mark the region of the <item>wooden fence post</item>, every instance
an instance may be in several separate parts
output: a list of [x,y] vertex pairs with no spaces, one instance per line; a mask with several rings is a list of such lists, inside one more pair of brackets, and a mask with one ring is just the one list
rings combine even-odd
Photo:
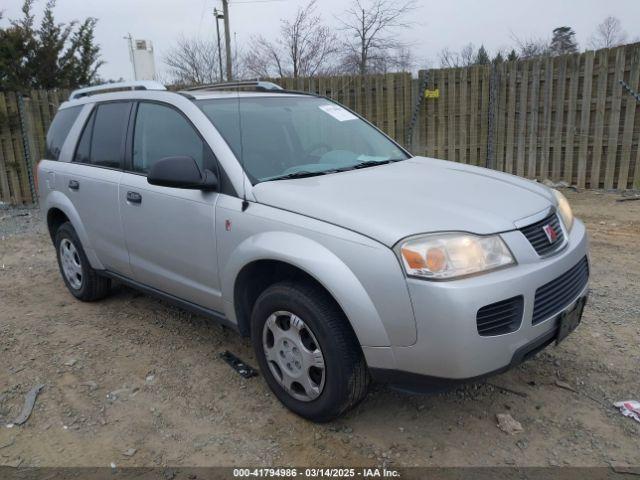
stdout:
[[622,87],[620,83],[624,76],[625,60],[625,47],[619,47],[615,49],[615,67],[612,88],[611,107],[609,121],[609,128],[607,136],[607,154],[605,167],[604,188],[608,190],[614,188],[614,177],[617,160],[618,144],[618,140],[620,128],[619,124],[620,120],[622,96]]
[[[6,132],[10,132],[10,128],[8,116],[0,107],[0,202],[7,203],[12,203],[12,197],[9,183],[8,170],[8,155],[5,155],[4,150],[5,138]],[[0,106],[5,105],[5,100],[4,93],[0,92]]]
[[588,52],[585,54],[584,69],[584,79],[582,93],[582,100],[579,131],[580,135],[580,143],[578,153],[578,163],[577,184],[578,188],[585,188],[587,175],[587,166],[588,162],[590,137],[589,130],[591,112],[593,77],[593,72],[595,52]]
[[[634,130],[638,131],[634,123],[636,114],[639,104],[635,97],[627,93],[627,98],[625,104],[625,109],[624,124],[622,138],[622,145],[621,158],[617,184],[617,189],[626,189],[631,171],[630,168],[631,152],[633,143]],[[638,91],[640,84],[640,47],[636,46],[633,51],[631,60],[628,84],[633,91]],[[638,164],[635,169],[639,169]]]

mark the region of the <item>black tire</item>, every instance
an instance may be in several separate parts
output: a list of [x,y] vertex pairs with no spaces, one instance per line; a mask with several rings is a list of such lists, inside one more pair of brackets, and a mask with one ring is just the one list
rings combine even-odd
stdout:
[[[322,289],[314,285],[283,282],[268,287],[258,298],[253,308],[251,319],[251,338],[259,365],[267,383],[276,396],[285,406],[298,415],[315,422],[326,422],[334,419],[359,403],[366,395],[369,384],[369,373],[359,343],[344,314],[332,298]],[[284,310],[290,312],[301,318],[316,338],[324,358],[325,370],[324,386],[319,396],[311,401],[301,401],[290,394],[280,383],[271,371],[264,351],[263,340],[263,329],[266,321],[273,313]]]
[[[90,265],[80,241],[71,223],[65,221],[57,230],[55,234],[54,241],[58,263],[61,275],[70,293],[80,300],[88,302],[99,300],[107,296],[110,290],[111,280],[102,276],[95,270]],[[61,250],[60,246],[63,241],[69,241],[75,248],[81,269],[80,283],[79,287],[71,284],[65,273],[61,256]]]

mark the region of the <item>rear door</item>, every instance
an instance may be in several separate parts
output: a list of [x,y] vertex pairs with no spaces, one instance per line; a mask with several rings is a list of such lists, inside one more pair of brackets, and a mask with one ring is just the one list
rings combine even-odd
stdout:
[[92,112],[84,126],[73,155],[72,162],[68,164],[62,181],[62,185],[80,217],[87,234],[90,245],[105,269],[124,275],[130,275],[130,267],[119,210],[118,197],[118,187],[122,172],[124,149],[128,124],[132,105],[131,101],[115,101],[95,105]]
[[189,156],[195,159],[201,169],[217,170],[217,163],[212,153],[195,128],[181,112],[168,104],[140,101],[132,116],[135,120],[127,148],[127,169],[122,177],[119,190],[119,200],[133,278],[137,282],[215,311],[222,311],[216,250],[215,219],[215,205],[218,198],[218,192],[207,192],[150,185],[146,176],[151,166],[160,159],[171,156]]

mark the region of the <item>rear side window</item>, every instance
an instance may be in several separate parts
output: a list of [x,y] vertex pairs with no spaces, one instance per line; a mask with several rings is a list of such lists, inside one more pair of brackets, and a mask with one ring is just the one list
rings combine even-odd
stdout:
[[194,158],[201,169],[203,169],[205,161],[210,156],[206,145],[183,115],[173,108],[153,103],[141,102],[137,111],[133,143],[133,171],[147,173],[152,165],[160,159],[171,156],[188,156]]
[[45,158],[51,160],[58,160],[63,145],[69,132],[80,112],[82,106],[77,106],[59,110],[55,116],[48,130],[46,138],[46,147]]
[[131,104],[130,102],[114,102],[99,105],[95,108],[86,124],[78,144],[74,158],[75,162],[90,164],[103,167],[116,168],[122,168],[122,155]]

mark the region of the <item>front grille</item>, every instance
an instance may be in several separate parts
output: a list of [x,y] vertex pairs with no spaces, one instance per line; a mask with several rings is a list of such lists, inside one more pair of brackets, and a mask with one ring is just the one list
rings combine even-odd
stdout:
[[486,336],[499,335],[513,332],[518,329],[522,321],[523,305],[523,296],[518,296],[482,307],[477,313],[477,327],[478,333],[482,336]]
[[[559,248],[564,243],[564,236],[558,217],[556,213],[553,213],[540,221],[526,227],[521,228],[520,230],[529,241],[537,253],[541,256],[549,254]],[[544,229],[545,225],[551,227],[557,236],[554,241],[550,241]]]
[[589,272],[589,267],[586,255],[581,261],[569,270],[554,280],[540,287],[536,290],[532,322],[534,325],[544,320],[561,311],[569,305],[584,288],[588,282]]

